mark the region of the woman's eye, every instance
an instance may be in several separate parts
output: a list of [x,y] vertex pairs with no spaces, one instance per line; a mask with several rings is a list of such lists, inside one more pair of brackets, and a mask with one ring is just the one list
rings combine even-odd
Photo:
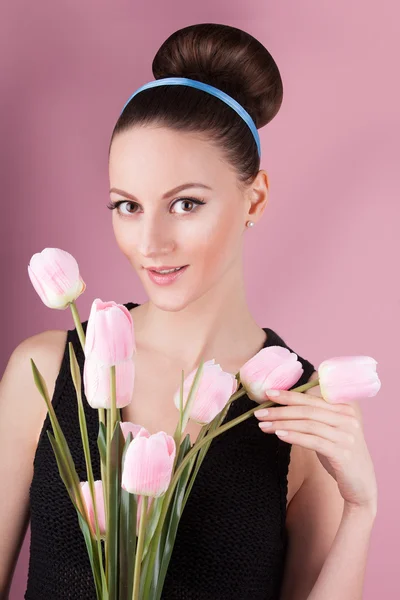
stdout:
[[[178,199],[174,202],[172,206],[179,205],[180,202],[183,207],[189,205],[190,209],[188,210],[184,209],[183,212],[177,212],[177,214],[189,214],[195,212],[197,205],[202,205],[206,203],[202,200],[188,197]],[[112,209],[117,209],[117,212],[123,216],[128,216],[134,214],[139,211],[135,210],[130,210],[126,212],[120,208],[124,205],[129,205],[135,209],[139,205],[135,202],[118,200],[120,201],[112,201],[108,204],[108,208]]]
[[128,213],[126,213],[121,210],[121,206],[126,204],[135,207],[139,206],[134,202],[126,201],[120,201],[116,203],[115,208],[117,208],[118,212],[119,212],[123,215],[130,214],[135,214],[133,213],[137,211],[128,211]]
[[204,202],[199,201],[195,199],[187,198],[182,198],[178,200],[172,205],[174,206],[177,204],[182,203],[182,205],[186,205],[187,206],[188,204],[194,206],[194,208],[188,211],[186,210],[182,211],[185,212],[194,212],[194,211],[197,207],[196,205],[204,204]]

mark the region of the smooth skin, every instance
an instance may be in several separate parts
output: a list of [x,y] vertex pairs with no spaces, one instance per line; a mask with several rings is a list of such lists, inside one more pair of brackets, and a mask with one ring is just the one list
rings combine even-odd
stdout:
[[47,385],[50,397],[53,395],[56,378],[60,368],[66,340],[66,332],[59,330],[48,330],[25,339],[16,347],[11,355],[0,383],[0,478],[2,489],[0,496],[0,599],[7,600],[16,564],[29,522],[29,489],[33,474],[33,461],[40,431],[47,412],[45,403],[38,391],[33,380],[30,358],[33,358]]
[[[197,135],[148,126],[133,129],[118,135],[113,142],[110,155],[110,199],[124,203],[112,212],[112,223],[117,245],[140,279],[149,301],[133,310],[138,336],[151,354],[161,358],[166,367],[177,363],[187,374],[198,365],[200,357],[215,358],[224,369],[242,364],[262,346],[265,335],[250,313],[245,293],[243,269],[243,236],[253,230],[245,228],[247,220],[258,223],[267,205],[269,191],[267,173],[261,169],[251,185],[245,188],[238,184],[235,173],[225,161],[217,146]],[[288,499],[287,524],[289,543],[281,600],[305,600],[311,592],[336,536],[348,498],[343,497],[344,483],[339,489],[334,466],[328,458],[322,441],[328,430],[321,430],[321,412],[315,412],[313,399],[320,394],[318,386],[301,395],[302,413],[289,412],[300,408],[299,403],[289,407],[292,397],[282,397],[283,410],[273,409],[281,429],[285,426],[293,432],[285,439],[293,444],[288,479]],[[32,477],[32,464],[40,430],[46,415],[45,405],[34,385],[29,358],[33,358],[48,384],[51,398],[64,350],[66,332],[54,330],[42,332],[23,341],[12,353],[0,386],[0,479],[7,493],[0,496],[0,597],[6,598],[29,518],[29,487]],[[344,412],[348,419],[359,422],[348,463],[347,474],[361,464],[366,468],[360,486],[362,492],[351,496],[356,503],[365,501],[369,512],[374,513],[375,485],[372,466],[363,435],[361,409],[353,402],[353,413]],[[166,265],[179,266],[188,264],[189,268],[173,286],[160,287],[151,281],[144,267]],[[209,188],[191,187],[163,198],[167,191],[188,182],[198,182]],[[329,427],[338,433],[347,431],[350,421],[345,419]],[[190,198],[206,203],[197,206]]]

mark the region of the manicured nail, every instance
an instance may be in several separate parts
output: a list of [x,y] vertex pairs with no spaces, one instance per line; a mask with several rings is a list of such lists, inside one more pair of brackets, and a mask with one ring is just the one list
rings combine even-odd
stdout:
[[258,424],[261,429],[269,428],[272,427],[273,423],[269,422],[261,422]]
[[275,431],[276,435],[280,436],[284,436],[288,435],[288,431],[284,430],[277,430]]
[[280,391],[278,390],[266,390],[266,394],[269,396],[274,397],[276,397],[280,395]]
[[254,415],[258,418],[266,417],[268,414],[268,409],[259,409],[254,412]]

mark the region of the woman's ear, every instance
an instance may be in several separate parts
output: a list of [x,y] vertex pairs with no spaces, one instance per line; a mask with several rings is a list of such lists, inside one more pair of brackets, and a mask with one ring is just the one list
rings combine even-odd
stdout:
[[252,183],[249,187],[246,193],[248,201],[248,206],[249,206],[247,215],[253,222],[257,222],[261,217],[268,202],[269,198],[269,181],[268,176],[265,170],[260,170]]

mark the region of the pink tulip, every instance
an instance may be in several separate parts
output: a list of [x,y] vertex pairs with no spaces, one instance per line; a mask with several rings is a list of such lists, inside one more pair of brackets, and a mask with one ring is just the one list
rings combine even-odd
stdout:
[[[138,433],[142,431],[141,435],[148,438],[151,435],[148,430],[139,425],[129,422],[120,422],[120,426],[124,436],[125,440],[127,439],[128,433],[132,433],[134,439]],[[140,525],[140,518],[143,496],[137,496],[137,518],[136,525],[137,529],[136,532],[138,533]],[[147,511],[149,512],[153,499],[149,498],[148,502]]]
[[92,304],[86,332],[85,351],[85,358],[93,358],[97,361],[109,367],[130,359],[136,350],[133,322],[130,312],[124,305],[118,304],[113,301],[104,302],[99,299],[95,299]]
[[268,389],[274,389],[289,390],[299,379],[304,371],[302,365],[296,354],[281,346],[269,346],[262,349],[241,367],[240,372],[240,379],[243,386],[246,390],[248,397],[257,402],[261,403],[267,400],[265,392]]
[[381,387],[381,383],[377,374],[376,369],[377,361],[371,357],[367,356],[344,356],[329,359],[322,362],[318,368],[319,382],[322,397],[329,403],[348,403],[368,397],[374,397]]
[[176,450],[176,446],[173,437],[162,431],[150,435],[143,427],[131,442],[126,452],[123,467],[121,484],[123,489],[133,494],[157,497],[163,495],[166,491],[171,480]]
[[143,429],[147,433],[146,437],[150,437],[150,433],[144,428],[140,425],[129,422],[122,422],[121,420],[120,425],[121,429],[123,433],[125,440],[127,439],[128,433],[132,433],[132,436],[134,439],[141,429]]
[[42,301],[47,307],[60,310],[66,309],[71,302],[76,300],[86,289],[86,285],[80,275],[77,262],[73,256],[66,251],[56,248],[46,248],[39,253],[33,255],[28,266],[28,273],[32,284]]
[[[202,374],[197,392],[191,406],[189,417],[192,420],[201,424],[206,424],[211,422],[223,409],[226,405],[228,401],[237,389],[238,383],[235,375],[223,371],[219,364],[215,364],[215,359],[204,362]],[[189,394],[192,383],[196,374],[197,369],[195,369],[184,379],[183,402],[183,408],[185,407]],[[174,395],[174,402],[179,411],[180,395],[180,387]]]
[[[95,493],[95,498],[100,534],[101,536],[105,536],[106,532],[106,523],[103,490],[102,481],[99,480],[94,481]],[[89,525],[94,536],[96,534],[96,530],[94,510],[89,484],[86,480],[85,482],[80,482],[83,498],[88,512],[89,520]]]
[[[109,366],[105,366],[93,359],[88,358],[84,362],[83,377],[84,389],[86,398],[90,406],[95,409],[103,408],[107,409],[111,409],[111,371]],[[116,408],[122,408],[130,404],[133,393],[135,377],[135,364],[132,358],[115,365],[116,389]]]
[[129,310],[125,306],[112,302],[103,302],[99,299],[95,299],[92,305],[86,332],[84,372],[83,373],[85,394],[88,402],[92,408],[111,408],[111,376],[110,367],[115,365],[116,377],[116,408],[122,408],[131,402],[133,392],[135,376],[135,365],[133,357],[136,350],[133,323]]

